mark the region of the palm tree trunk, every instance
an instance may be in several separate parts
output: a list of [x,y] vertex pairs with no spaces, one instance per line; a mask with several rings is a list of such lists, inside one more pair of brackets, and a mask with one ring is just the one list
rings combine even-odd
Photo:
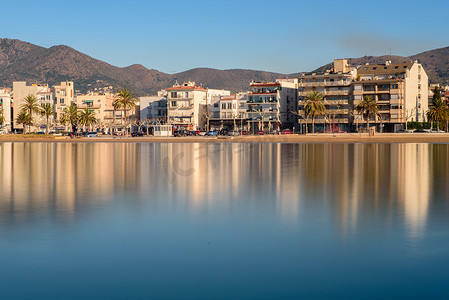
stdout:
[[313,115],[312,120],[312,134],[314,134],[314,119],[315,119]]
[[126,117],[126,109],[124,109],[124,115],[125,129],[125,135],[128,135],[127,128],[127,124],[126,120],[127,122]]
[[47,121],[46,119],[47,122],[46,123],[46,134],[49,134],[49,116],[46,117]]
[[369,113],[367,116],[367,131],[369,134],[370,135],[369,120]]

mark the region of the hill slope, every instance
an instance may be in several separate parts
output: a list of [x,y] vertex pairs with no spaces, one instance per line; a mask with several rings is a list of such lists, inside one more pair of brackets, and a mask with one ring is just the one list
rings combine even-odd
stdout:
[[[55,46],[46,48],[18,40],[8,39],[0,39],[0,86],[12,86],[12,81],[26,81],[30,83],[47,83],[53,85],[65,80],[75,80],[77,90],[84,92],[91,88],[107,86],[111,85],[118,88],[123,87],[128,87],[138,95],[154,94],[159,90],[173,85],[176,81],[181,82],[189,80],[194,81],[206,87],[220,89],[228,89],[234,92],[247,90],[250,81],[271,81],[280,77],[293,77],[299,74],[282,74],[262,71],[238,69],[220,70],[205,68],[198,68],[175,74],[168,74],[136,64],[123,68],[117,67],[89,56],[67,46]],[[390,60],[394,62],[402,62],[417,59],[423,64],[429,75],[430,81],[449,84],[449,47],[424,52],[410,57],[392,56],[380,56],[376,57],[370,56],[349,59],[350,63],[356,65],[380,63]],[[315,71],[323,71],[332,67],[332,63],[321,67]]]

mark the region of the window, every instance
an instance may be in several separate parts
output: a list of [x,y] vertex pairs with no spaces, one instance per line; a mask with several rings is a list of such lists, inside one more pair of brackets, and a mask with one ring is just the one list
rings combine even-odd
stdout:
[[220,108],[225,109],[226,109],[226,103],[222,103],[222,107]]
[[[176,107],[177,106],[177,102],[175,101],[171,101],[171,105],[172,107]],[[176,98],[176,97],[175,96],[175,98]]]
[[391,89],[398,89],[398,84],[391,84]]
[[399,99],[399,95],[397,94],[391,94],[391,98],[392,100],[396,100]]
[[400,66],[395,66],[394,69],[398,69],[399,67]]
[[60,104],[64,104],[64,98],[60,98],[59,101]]
[[171,92],[171,98],[177,98],[177,93],[175,92]]
[[421,79],[421,75],[419,73],[418,77],[418,81],[422,80]]
[[232,103],[227,103],[227,109],[232,109]]
[[366,67],[362,69],[365,71],[369,69]]
[[378,67],[373,67],[373,70],[376,70],[377,68]]
[[354,98],[354,100],[362,100],[362,96],[360,95],[355,95]]

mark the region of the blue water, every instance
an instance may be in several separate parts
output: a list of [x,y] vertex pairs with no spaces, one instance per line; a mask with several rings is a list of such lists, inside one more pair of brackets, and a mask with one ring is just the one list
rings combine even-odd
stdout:
[[144,143],[126,144],[2,143],[0,147],[0,299],[317,299],[449,299],[449,145],[407,144],[302,144],[158,144]]

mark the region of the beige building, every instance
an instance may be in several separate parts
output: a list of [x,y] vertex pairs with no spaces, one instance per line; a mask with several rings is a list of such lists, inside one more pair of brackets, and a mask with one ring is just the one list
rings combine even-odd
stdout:
[[53,92],[54,102],[55,118],[57,122],[59,121],[62,115],[65,108],[71,105],[74,101],[74,83],[71,81],[64,81],[66,82],[61,82],[60,85],[53,86]]
[[[123,111],[121,110],[114,111],[113,103],[115,100],[115,95],[108,93],[95,93],[91,92],[91,93],[83,95],[77,95],[75,102],[79,110],[88,109],[94,111],[97,119],[98,120],[97,129],[103,130],[107,133],[113,128],[120,130],[123,125],[122,114],[123,116]],[[134,110],[127,112],[127,117],[128,121],[135,114]]]
[[423,122],[427,119],[425,115],[428,109],[428,77],[422,65],[416,61],[406,63],[392,64],[389,60],[385,64],[373,65],[364,65],[358,68],[358,80],[352,83],[354,94],[354,108],[362,100],[364,96],[370,96],[375,99],[379,107],[379,116],[372,116],[371,121],[383,126],[389,131],[395,131],[403,127],[405,122],[414,121]]
[[211,104],[209,107],[210,115],[209,123],[210,129],[216,129],[226,128],[234,130],[242,130],[247,124],[247,113],[248,108],[247,104],[248,98],[246,93],[237,93],[237,94],[217,96],[212,97]]
[[299,120],[303,125],[306,120],[304,112],[304,106],[307,100],[307,96],[313,91],[317,91],[323,95],[323,100],[326,110],[326,115],[315,118],[318,129],[324,129],[324,124],[333,125],[348,129],[351,118],[350,114],[352,93],[351,88],[351,82],[357,77],[357,68],[349,66],[347,60],[343,59],[336,59],[334,62],[334,68],[323,73],[319,73],[303,74],[298,80],[298,98]]
[[[16,121],[17,116],[19,113],[23,104],[24,104],[24,99],[29,95],[34,95],[38,99],[39,103],[49,103],[53,104],[53,94],[51,90],[47,84],[37,84],[27,85],[26,82],[13,82],[13,130],[23,130],[23,126],[18,124]],[[36,128],[31,128],[32,132],[36,130]],[[41,121],[37,123],[42,123]],[[37,113],[35,116],[37,117]]]

